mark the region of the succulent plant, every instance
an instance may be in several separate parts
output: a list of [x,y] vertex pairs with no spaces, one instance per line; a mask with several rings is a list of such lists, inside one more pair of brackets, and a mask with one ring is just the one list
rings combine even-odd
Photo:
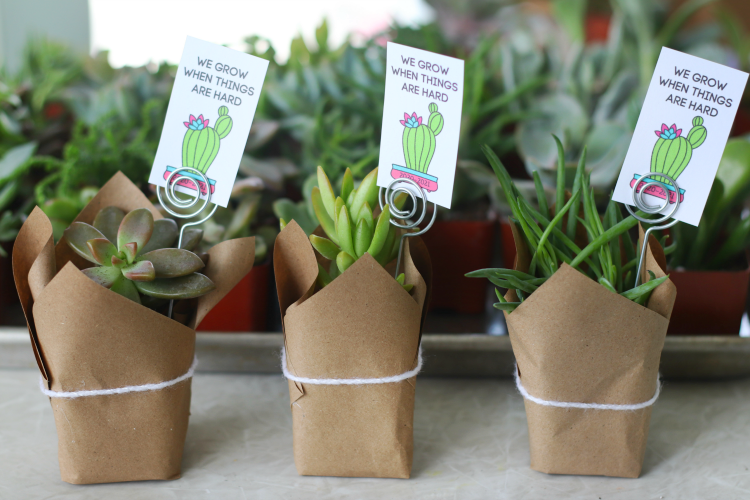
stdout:
[[[638,222],[632,215],[624,219],[614,201],[610,201],[603,218],[597,212],[589,173],[585,173],[586,153],[585,148],[577,168],[570,198],[566,202],[565,189],[565,154],[561,141],[555,137],[558,150],[558,169],[555,207],[549,209],[538,172],[534,172],[539,211],[518,191],[507,171],[493,151],[485,146],[484,151],[499,180],[513,213],[512,221],[519,229],[519,234],[532,256],[528,272],[509,269],[485,269],[467,273],[467,277],[487,278],[497,287],[515,290],[520,302],[508,302],[500,292],[496,290],[499,302],[493,305],[498,309],[512,313],[523,301],[548,279],[565,263],[594,279],[605,289],[642,305],[646,304],[652,291],[666,280],[667,276],[657,278],[649,270],[650,280],[636,287],[629,288],[634,271],[637,267],[638,257],[635,246],[628,232]],[[587,244],[580,248],[575,226],[580,222],[586,230]],[[577,217],[582,204],[584,217]],[[561,225],[564,218],[568,227]]]
[[[110,206],[98,211],[92,226],[82,222],[75,222],[63,233],[67,243],[74,252],[98,266],[81,271],[97,283],[140,304],[141,294],[158,299],[187,299],[204,295],[216,287],[208,277],[196,272],[204,267],[204,262],[198,255],[184,248],[171,248],[178,236],[177,224],[172,219],[160,219],[155,221],[150,211],[144,208],[134,210],[126,214],[119,208]],[[184,237],[183,246],[194,246],[199,241],[198,233],[194,232]]]
[[[352,173],[348,168],[345,172],[340,195],[336,196],[330,181],[322,167],[317,168],[318,185],[312,189],[312,202],[317,219],[328,238],[318,236],[314,234],[308,236],[312,245],[324,258],[332,261],[328,271],[319,264],[318,282],[322,288],[348,269],[352,264],[366,253],[370,254],[380,265],[384,266],[397,257],[399,245],[396,228],[390,222],[390,206],[386,205],[376,217],[371,207],[377,202],[378,192],[377,180],[378,168],[370,172],[355,190]],[[413,285],[404,284],[404,273],[395,278],[409,292]],[[406,198],[405,194],[396,199],[395,203],[402,205]],[[286,221],[281,218],[281,228],[285,227]]]
[[[692,119],[693,127],[685,138],[681,134],[683,129],[677,129],[675,123],[670,127],[663,123],[661,130],[654,131],[659,138],[656,143],[652,152],[651,167],[650,171],[665,174],[676,180],[688,165],[691,159],[693,149],[700,147],[707,137],[707,131],[703,125],[704,119],[699,116]],[[657,175],[654,179],[663,182],[669,182],[666,178]]]
[[208,126],[209,120],[200,115],[197,118],[190,114],[189,121],[183,122],[187,128],[183,141],[182,150],[182,166],[194,168],[205,174],[218,153],[221,139],[225,138],[231,131],[233,122],[229,115],[227,106],[221,106],[218,111],[219,116],[213,128]]

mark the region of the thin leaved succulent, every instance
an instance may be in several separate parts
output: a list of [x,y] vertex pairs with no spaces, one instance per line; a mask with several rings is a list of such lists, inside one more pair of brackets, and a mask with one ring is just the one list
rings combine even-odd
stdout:
[[80,256],[98,266],[81,271],[97,283],[140,304],[142,295],[159,299],[187,299],[204,295],[216,287],[208,277],[196,272],[204,267],[204,261],[199,256],[186,248],[193,248],[200,240],[200,231],[184,232],[182,248],[171,248],[178,236],[177,224],[171,219],[154,220],[150,210],[143,208],[126,213],[117,207],[106,207],[97,213],[92,226],[82,222],[75,222],[63,233],[68,245]]
[[[375,217],[372,207],[376,207],[378,192],[377,179],[378,171],[377,167],[367,175],[355,190],[352,172],[347,168],[343,178],[341,192],[336,196],[330,181],[322,167],[317,168],[318,186],[313,188],[311,198],[317,220],[328,238],[318,236],[314,234],[309,236],[311,244],[324,258],[332,261],[328,270],[319,265],[318,283],[323,287],[348,269],[352,264],[367,252],[383,267],[397,257],[399,242],[398,234],[395,226],[390,223],[391,212],[389,205],[385,205],[382,211]],[[413,285],[404,283],[404,273],[396,278],[406,291],[410,291]],[[405,194],[395,200],[395,204],[402,205],[406,198]],[[281,219],[282,230],[287,221]]]
[[[565,154],[561,142],[555,137],[558,148],[557,186],[554,210],[548,207],[547,202],[538,172],[534,172],[538,210],[523,196],[494,152],[486,146],[484,151],[500,182],[511,208],[512,220],[532,257],[528,272],[508,269],[486,269],[470,272],[465,276],[486,278],[499,288],[515,290],[519,302],[508,302],[500,292],[496,290],[499,302],[494,305],[498,309],[511,312],[548,279],[565,263],[587,275],[606,289],[644,306],[653,290],[667,280],[668,276],[657,278],[649,270],[650,280],[634,288],[627,288],[633,284],[639,255],[628,231],[638,223],[632,215],[624,219],[615,203],[611,199],[602,218],[597,211],[589,173],[585,171],[586,153],[584,148],[574,179],[572,193],[566,201],[565,178]],[[581,248],[577,230],[579,222],[585,229],[587,243]],[[665,254],[673,249],[667,248]]]

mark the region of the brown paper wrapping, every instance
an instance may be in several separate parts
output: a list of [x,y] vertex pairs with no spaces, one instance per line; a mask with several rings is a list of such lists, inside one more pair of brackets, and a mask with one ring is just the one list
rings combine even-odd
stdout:
[[[295,222],[290,222],[277,238],[274,250],[274,267],[285,335],[288,370],[296,376],[311,378],[378,378],[402,374],[415,368],[431,281],[431,269],[428,252],[419,238],[408,238],[404,253],[405,282],[415,285],[410,295],[367,253],[329,285],[316,292],[315,281],[318,273],[315,253],[304,232]],[[306,384],[289,381],[290,401],[292,413],[295,464],[300,475],[409,478],[411,470],[413,451],[413,414],[416,377],[394,383],[359,385],[328,385]]]
[[[168,381],[185,374],[193,362],[195,346],[195,328],[215,304],[251,269],[254,259],[254,237],[223,242],[210,250],[209,264],[201,271],[215,282],[217,289],[195,301],[188,327],[96,284],[78,270],[92,265],[71,252],[64,240],[53,246],[52,227],[46,215],[36,207],[19,233],[13,250],[13,268],[16,285],[26,317],[33,347],[42,375],[51,391],[70,391],[109,389]],[[191,398],[191,383],[190,378],[163,390],[71,399],[50,397],[58,434],[60,472],[64,481],[76,484],[179,478]],[[123,174],[117,173],[100,191],[75,220],[91,223],[100,208],[114,205],[126,211],[144,207],[151,209],[156,219],[161,217],[148,200]]]
[[[638,404],[650,400],[655,394],[660,357],[676,293],[674,285],[668,280],[653,291],[646,308],[613,293],[569,266],[564,265],[549,280],[532,294],[513,312],[505,315],[521,381],[528,393],[543,400],[605,404]],[[530,444],[531,468],[545,473],[612,476],[636,478],[641,474],[652,407],[633,411],[582,409],[544,406],[525,399]],[[653,271],[657,277],[664,276],[664,255],[657,241],[651,237],[642,279],[647,279],[647,270]],[[529,257],[517,230],[513,227],[518,253],[515,268],[524,271],[528,269]],[[509,291],[508,300],[517,300],[514,291]]]

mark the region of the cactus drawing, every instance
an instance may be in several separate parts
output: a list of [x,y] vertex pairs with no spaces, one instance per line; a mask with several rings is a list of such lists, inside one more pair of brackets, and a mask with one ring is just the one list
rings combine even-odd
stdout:
[[[691,121],[693,126],[686,136],[682,136],[683,129],[677,129],[676,123],[671,126],[662,123],[661,130],[654,131],[658,138],[652,152],[650,172],[664,174],[676,181],[691,161],[693,150],[700,147],[705,141],[707,137],[707,131],[702,117],[698,116]],[[679,189],[679,193],[666,177],[656,175],[648,179],[658,182],[647,186],[646,193],[669,201],[669,203],[675,203],[678,197],[681,203],[684,199],[685,189]],[[632,188],[638,182],[638,192],[642,189],[641,175],[636,174],[630,184]]]
[[[705,141],[707,137],[707,130],[703,125],[704,119],[698,116],[692,120],[693,127],[685,138],[682,134],[682,129],[677,129],[674,124],[670,127],[663,123],[661,130],[654,131],[658,138],[652,153],[650,172],[663,173],[676,180],[682,173],[690,162],[694,149],[700,147]],[[655,179],[664,182],[668,182],[665,177],[656,176]]]
[[436,137],[442,131],[444,124],[444,118],[438,111],[437,103],[432,103],[427,107],[430,113],[425,125],[422,116],[418,117],[416,111],[411,114],[404,113],[404,119],[399,121],[405,127],[401,138],[406,166],[394,165],[391,174],[393,178],[400,178],[407,177],[417,182],[428,191],[435,191],[437,187],[437,177],[431,176],[427,173],[436,149]]
[[202,114],[197,117],[190,115],[189,120],[183,123],[188,129],[185,134],[182,147],[182,166],[195,168],[205,175],[219,151],[220,141],[230,133],[232,128],[232,118],[228,116],[228,110],[227,106],[221,106],[218,111],[219,116],[213,128],[208,126],[209,120],[203,118]]

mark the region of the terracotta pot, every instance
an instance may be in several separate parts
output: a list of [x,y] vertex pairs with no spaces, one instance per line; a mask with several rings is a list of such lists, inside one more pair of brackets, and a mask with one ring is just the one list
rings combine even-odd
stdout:
[[505,220],[500,220],[500,236],[502,255],[502,262],[504,267],[509,268],[513,268],[516,256],[516,249],[511,226],[506,217]]
[[590,14],[586,16],[585,25],[585,34],[587,43],[596,42],[602,43],[607,41],[611,22],[611,16],[602,14]]
[[214,308],[205,318],[200,325],[197,331],[234,332],[267,332],[268,289],[270,264],[266,263],[254,267]]
[[471,271],[491,267],[493,248],[494,219],[476,221],[460,220],[436,221],[432,228],[421,237],[428,248],[434,271],[430,309],[445,309],[464,314],[479,314],[485,311],[487,280],[466,278],[465,274]]
[[667,335],[739,335],[741,317],[745,311],[748,288],[750,281],[750,266],[747,270],[730,272],[722,271],[669,271],[670,278],[677,288],[677,296]]

